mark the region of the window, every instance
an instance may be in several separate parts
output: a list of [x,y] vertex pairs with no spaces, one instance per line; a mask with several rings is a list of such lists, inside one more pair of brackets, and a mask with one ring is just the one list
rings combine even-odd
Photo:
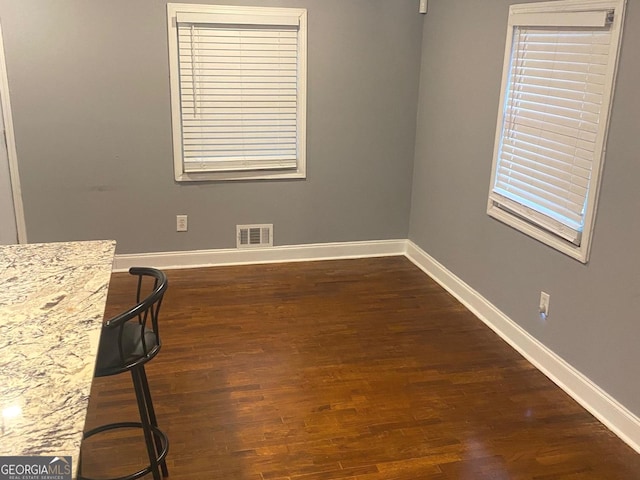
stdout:
[[583,262],[587,262],[606,142],[607,130],[621,34],[625,0],[566,0],[550,2],[514,5],[510,8],[500,107],[497,127],[488,208],[489,215]]
[[168,21],[175,178],[180,181],[282,178],[305,178],[306,94],[306,9],[216,6],[168,3]]

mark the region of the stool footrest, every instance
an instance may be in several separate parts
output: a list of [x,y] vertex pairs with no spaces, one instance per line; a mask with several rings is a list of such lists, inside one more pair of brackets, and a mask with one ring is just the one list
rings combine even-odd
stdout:
[[[90,430],[85,433],[83,438],[86,439],[92,436],[106,431],[124,428],[144,428],[142,422],[119,422],[110,424],[103,425]],[[159,439],[163,448],[158,454],[156,461],[158,465],[162,464],[168,452],[169,444],[167,435],[157,427],[151,425],[150,428],[155,439]],[[135,473],[121,477],[105,478],[95,479],[78,474],[78,480],[134,480],[142,477],[152,472],[152,465],[150,465]]]

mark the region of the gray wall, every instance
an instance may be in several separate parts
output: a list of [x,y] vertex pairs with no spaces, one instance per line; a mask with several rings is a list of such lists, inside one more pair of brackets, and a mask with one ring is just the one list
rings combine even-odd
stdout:
[[[301,181],[277,181],[177,184],[173,178],[165,0],[0,0],[0,17],[4,38],[28,237],[30,242],[115,238],[120,253],[235,247],[235,224],[274,223],[274,238],[277,245],[377,239],[406,238],[408,230],[422,27],[415,0],[361,0],[215,1],[202,3],[249,4],[308,8],[309,31],[307,180]],[[189,214],[189,233],[175,233],[175,214]]]
[[[511,1],[446,0],[429,2],[429,12],[424,24],[421,79],[410,229],[410,239],[487,298],[530,333],[586,375],[636,414],[640,414],[640,256],[636,251],[640,234],[640,195],[639,180],[640,125],[640,56],[640,0],[629,0],[602,186],[590,262],[584,265],[488,217],[485,213],[498,106],[508,7]],[[536,313],[541,289],[551,294],[550,318],[544,323]]]

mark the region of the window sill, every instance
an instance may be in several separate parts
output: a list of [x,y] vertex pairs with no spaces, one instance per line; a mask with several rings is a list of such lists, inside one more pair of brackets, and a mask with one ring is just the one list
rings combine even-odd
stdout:
[[175,171],[175,181],[180,182],[218,181],[256,180],[268,180],[291,179],[306,179],[306,171],[290,171],[286,172],[278,171],[257,171],[247,171],[243,172],[239,171],[223,172],[193,172],[189,173]]
[[589,234],[585,233],[580,246],[577,246],[535,225],[531,224],[516,216],[490,203],[487,212],[488,215],[513,228],[583,263],[587,264],[589,257],[589,250],[590,240],[584,237]]

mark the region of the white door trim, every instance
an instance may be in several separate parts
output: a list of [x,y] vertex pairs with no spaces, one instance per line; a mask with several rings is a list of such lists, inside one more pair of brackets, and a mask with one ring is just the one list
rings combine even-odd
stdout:
[[6,143],[10,177],[15,215],[17,234],[19,243],[27,243],[26,225],[23,206],[20,182],[18,170],[17,153],[13,125],[11,106],[10,102],[7,70],[4,49],[4,44],[1,24],[0,27],[0,102],[5,129]]

